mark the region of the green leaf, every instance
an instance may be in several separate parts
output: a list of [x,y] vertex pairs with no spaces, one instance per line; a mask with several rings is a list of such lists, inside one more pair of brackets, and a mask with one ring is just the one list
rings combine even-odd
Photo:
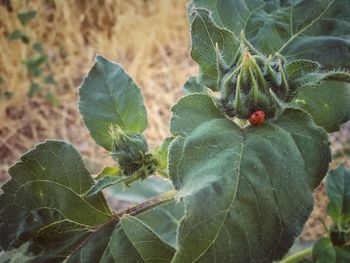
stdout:
[[155,149],[153,155],[155,159],[156,159],[158,163],[157,168],[157,172],[162,176],[167,177],[168,175],[168,151],[170,144],[173,140],[175,138],[171,137],[167,137],[169,138],[165,138],[163,142],[159,147]]
[[350,29],[350,7],[347,0],[326,0],[312,1],[308,0],[288,1],[238,0],[193,0],[193,9],[205,8],[212,12],[212,16],[215,23],[220,27],[228,29],[237,37],[242,30],[243,30],[249,42],[262,53],[274,55],[279,52],[289,60],[306,59],[316,61],[322,65],[328,67],[345,67],[349,68],[350,50],[349,27]]
[[113,167],[105,167],[101,173],[99,173],[95,179],[95,180],[99,180],[105,177],[111,176],[112,177],[120,176],[122,171],[121,170],[119,167],[115,167],[115,166]]
[[301,108],[309,113],[312,117],[317,125],[321,126],[329,132],[334,132],[339,130],[341,125],[349,120],[350,120],[350,83],[330,80],[323,81],[319,84],[315,85],[307,85],[301,88],[293,101]]
[[175,249],[165,243],[149,228],[141,221],[137,218],[126,215],[121,218],[121,225],[132,244],[140,255],[141,255],[144,262],[170,262],[175,252]]
[[339,247],[334,247],[332,244],[331,240],[328,238],[323,237],[316,242],[313,248],[312,257],[313,255],[313,262],[320,263],[329,263],[333,262],[340,263],[345,263],[350,262],[350,245],[346,245]]
[[170,262],[175,250],[173,248],[162,241],[157,234],[141,221],[134,217],[123,215],[119,224],[112,222],[107,224],[101,228],[96,233],[85,240],[83,246],[79,247],[64,261],[68,263],[73,262]]
[[32,10],[23,12],[17,14],[17,17],[22,25],[25,26],[26,26],[29,21],[36,17],[37,12],[35,10]]
[[111,150],[112,144],[112,139],[109,133],[111,125],[116,125],[126,130],[138,133],[142,133],[147,125],[147,120],[146,111],[140,90],[133,81],[124,71],[120,66],[109,61],[101,56],[96,56],[96,62],[84,80],[79,92],[80,99],[79,102],[79,109],[85,124],[96,143],[102,146],[107,150]]
[[28,72],[35,77],[37,77],[41,75],[41,66],[45,63],[46,63],[48,58],[46,55],[42,55],[34,58],[29,58],[23,61],[23,63],[27,68]]
[[160,177],[155,176],[151,176],[142,181],[135,181],[130,188],[126,188],[125,186],[120,184],[112,186],[108,189],[112,192],[111,193],[115,199],[132,203],[139,203],[144,201],[157,195],[170,191],[174,189],[170,181]]
[[321,238],[314,244],[312,255],[313,253],[313,260],[318,263],[324,263],[337,262],[336,259],[336,251],[332,244],[331,240],[328,238]]
[[57,96],[53,93],[49,91],[49,93],[48,91],[45,95],[46,100],[53,106],[58,106],[60,105],[60,101],[58,96]]
[[38,83],[34,82],[33,82],[30,87],[30,89],[28,93],[28,96],[31,97],[32,97],[38,93],[41,89],[40,85]]
[[35,43],[34,43],[32,47],[34,51],[35,51],[41,54],[43,51],[43,47],[41,42],[37,42]]
[[[144,212],[139,219],[126,215],[122,216],[112,215],[101,193],[88,198],[82,196],[93,183],[78,152],[70,144],[60,141],[46,141],[23,155],[20,161],[10,168],[9,174],[13,178],[2,186],[3,192],[0,197],[0,248],[7,250],[16,248],[4,253],[0,252],[1,260],[14,260],[36,262],[119,262],[169,262],[173,256],[175,249],[162,239],[145,222],[150,221],[153,227],[170,241],[175,242],[177,223],[182,210],[173,216],[172,211],[176,202],[167,203],[166,208],[160,206]],[[171,233],[171,237],[166,234]]]
[[68,231],[79,231],[83,229],[90,229],[105,222],[111,217],[111,213],[102,194],[89,198],[85,198],[81,196],[93,185],[93,181],[85,167],[79,153],[69,144],[62,141],[49,140],[38,145],[33,149],[23,155],[19,161],[8,170],[11,179],[2,186],[3,193],[0,197],[0,247],[7,250],[11,248],[18,247],[25,242],[44,235],[55,236],[55,231],[61,232]]
[[337,261],[335,262],[345,263],[350,262],[350,245],[343,245],[345,246],[335,248],[337,253]]
[[48,84],[56,84],[56,81],[53,74],[52,73],[48,75],[45,77],[45,83]]
[[295,109],[286,109],[282,115],[258,127],[250,126],[243,129],[221,114],[210,97],[202,94],[195,94],[184,97],[174,106],[171,127],[172,135],[179,135],[170,146],[169,157],[169,173],[179,197],[185,199],[186,215],[180,223],[178,238],[178,249],[173,262],[213,261],[222,262],[269,262],[281,258],[288,250],[293,243],[295,237],[299,235],[313,207],[313,191],[318,185],[327,171],[330,158],[330,152],[327,134],[313,123],[312,119],[303,111]]
[[196,77],[190,76],[186,81],[183,88],[185,95],[187,95],[195,93],[202,93],[206,94],[207,92],[206,87],[205,87],[199,83]]
[[233,62],[238,48],[240,44],[239,40],[230,32],[224,29],[218,28],[212,21],[207,10],[195,9],[191,14],[191,36],[192,44],[191,55],[194,60],[199,64],[201,72],[199,82],[204,85],[208,86],[214,90],[217,90],[216,84],[218,80],[217,59],[216,44],[224,56],[224,61],[230,66]]
[[[177,230],[180,220],[184,214],[184,206],[182,202],[171,202],[171,203],[158,207],[147,213],[140,215],[139,218],[151,228],[166,242],[174,247],[177,246],[176,242]],[[157,195],[173,190],[173,187],[170,181],[156,176],[151,176],[140,182],[139,180],[132,184],[130,188],[126,188],[120,184],[111,186],[109,189],[114,198],[118,200],[133,203],[137,203],[142,202]]]
[[99,193],[104,189],[115,184],[123,182],[124,180],[128,178],[128,176],[117,176],[119,177],[111,176],[106,176],[96,182],[96,184],[91,187],[84,195],[85,196],[91,196],[95,195]]
[[13,31],[9,36],[8,39],[11,40],[18,40],[20,39],[23,43],[27,44],[30,43],[30,38],[23,32],[19,30],[17,30]]
[[328,214],[332,217],[333,221],[337,224],[348,222],[350,223],[350,172],[342,165],[335,170],[331,170],[326,178],[325,187],[326,185],[326,191],[329,201],[327,209]]

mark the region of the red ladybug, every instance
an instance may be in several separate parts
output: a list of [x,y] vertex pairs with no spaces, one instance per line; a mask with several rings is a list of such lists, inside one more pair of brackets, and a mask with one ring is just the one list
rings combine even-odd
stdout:
[[249,120],[250,124],[254,126],[258,126],[264,123],[265,121],[265,112],[261,110],[258,110],[254,112],[250,115]]

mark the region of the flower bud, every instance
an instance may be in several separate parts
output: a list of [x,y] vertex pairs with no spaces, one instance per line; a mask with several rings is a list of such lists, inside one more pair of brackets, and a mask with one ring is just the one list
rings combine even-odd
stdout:
[[117,126],[112,126],[110,133],[113,140],[111,156],[118,162],[120,166],[123,170],[124,174],[129,175],[133,174],[136,171],[142,167],[143,161],[145,155],[148,150],[148,146],[146,140],[142,134],[126,131]]

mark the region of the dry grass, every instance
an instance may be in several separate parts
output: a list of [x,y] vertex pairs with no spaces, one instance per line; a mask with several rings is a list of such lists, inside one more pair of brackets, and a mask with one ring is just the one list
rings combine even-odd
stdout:
[[[116,0],[94,1],[75,0],[55,1],[55,8],[46,4],[53,1],[27,0],[29,1],[13,1],[14,12],[7,11],[5,7],[0,6],[0,71],[5,80],[4,87],[16,94],[10,101],[0,100],[0,182],[7,178],[6,170],[22,153],[33,145],[47,138],[53,138],[67,140],[73,143],[83,155],[90,171],[97,171],[102,163],[106,163],[110,161],[103,150],[94,144],[83,126],[76,106],[77,88],[83,77],[92,65],[95,54],[101,54],[122,64],[143,90],[149,115],[149,126],[146,133],[152,147],[158,144],[168,133],[169,108],[181,94],[181,86],[188,75],[196,74],[196,67],[189,57],[188,25],[185,4],[188,0]],[[15,13],[33,8],[38,11],[38,17],[30,23],[27,32],[32,39],[41,40],[51,62],[51,68],[59,85],[46,87],[57,92],[61,103],[59,107],[51,107],[41,95],[29,100],[26,94],[30,83],[26,70],[21,61],[31,55],[31,48],[17,41],[9,42],[6,36],[15,29],[21,28]],[[322,189],[317,198],[317,207],[312,218],[309,222],[304,233],[304,238],[311,238],[324,232],[315,218],[324,217],[326,204]]]

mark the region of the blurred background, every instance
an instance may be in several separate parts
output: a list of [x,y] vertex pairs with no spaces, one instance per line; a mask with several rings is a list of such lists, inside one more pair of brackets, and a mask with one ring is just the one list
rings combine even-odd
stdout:
[[[61,1],[57,0],[0,0],[0,183],[8,179],[7,170],[18,158],[21,154],[37,143],[46,139],[60,139],[70,141],[81,153],[89,170],[94,174],[111,161],[102,148],[95,145],[83,125],[77,109],[77,98],[78,88],[84,76],[92,65],[96,54],[100,54],[121,64],[142,89],[148,113],[149,126],[145,132],[152,149],[156,146],[167,136],[171,105],[182,95],[182,85],[188,76],[196,74],[197,68],[190,56],[189,28],[186,11],[186,0],[106,0],[102,1],[68,0]],[[319,219],[329,220],[325,216],[326,199],[322,185],[316,194],[316,208],[303,233],[303,238],[308,239],[321,235],[324,231]],[[341,159],[349,149],[349,123],[342,132],[332,135],[333,152],[336,157]]]
[[186,10],[186,0],[108,0],[102,1],[68,0],[62,1],[46,0],[16,1],[2,0],[0,8],[0,180],[5,180],[7,169],[23,152],[42,140],[49,138],[68,140],[79,149],[92,173],[99,169],[99,164],[107,158],[101,148],[96,146],[83,126],[77,107],[77,96],[78,88],[84,76],[92,66],[96,54],[100,54],[121,64],[142,89],[149,117],[149,125],[146,134],[153,148],[168,134],[169,109],[181,94],[181,87],[188,75],[195,74],[197,69],[189,56],[189,33]]

